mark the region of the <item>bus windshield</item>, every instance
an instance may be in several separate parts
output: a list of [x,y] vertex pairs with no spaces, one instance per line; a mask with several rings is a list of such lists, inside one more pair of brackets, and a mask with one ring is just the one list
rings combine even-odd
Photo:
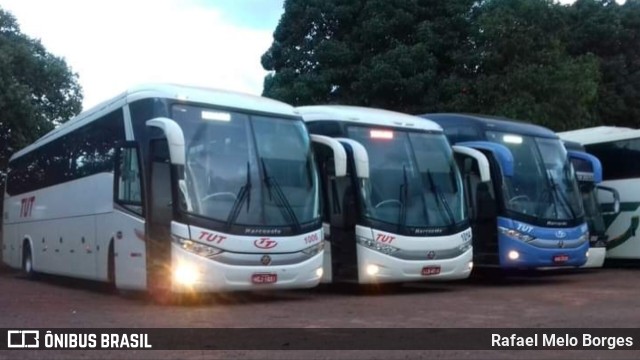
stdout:
[[181,205],[184,210],[199,216],[227,223],[227,225],[254,226],[296,226],[318,220],[320,216],[317,175],[312,156],[309,136],[301,119],[289,119],[224,111],[189,105],[173,105],[172,116],[183,129],[186,153],[185,170],[185,181],[179,186],[184,198]]
[[575,177],[574,170],[568,158],[566,150],[559,139],[544,138],[488,131],[487,136],[488,140],[505,145],[512,152],[514,160],[514,175],[510,177],[505,177],[503,182],[505,206],[507,210],[531,216],[548,221],[564,221],[573,220],[584,216],[582,200]]
[[466,212],[462,190],[461,176],[455,164],[451,147],[443,134],[416,131],[358,126],[352,126],[348,128],[349,137],[361,143],[368,152],[370,171],[370,178],[363,192],[365,216],[374,220],[413,228],[440,227],[454,225],[466,219]]

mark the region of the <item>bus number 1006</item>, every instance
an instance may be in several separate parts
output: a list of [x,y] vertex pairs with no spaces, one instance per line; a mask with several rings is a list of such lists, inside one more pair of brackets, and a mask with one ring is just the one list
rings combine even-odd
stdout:
[[314,243],[319,241],[319,235],[316,233],[309,235],[304,238],[305,244],[309,244]]

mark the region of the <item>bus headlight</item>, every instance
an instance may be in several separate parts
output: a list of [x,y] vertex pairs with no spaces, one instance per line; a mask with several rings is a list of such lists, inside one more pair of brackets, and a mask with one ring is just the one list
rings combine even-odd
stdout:
[[173,236],[173,242],[180,246],[184,250],[195,254],[203,257],[210,258],[210,259],[223,252],[223,250],[212,246],[199,243],[188,239],[184,239],[179,237]]
[[311,246],[302,250],[303,253],[310,256],[313,256],[317,254],[323,250],[324,248],[324,241],[322,241],[317,244]]
[[578,238],[578,241],[581,243],[588,241],[589,241],[590,235],[588,231],[584,233]]
[[399,250],[399,248],[386,244],[378,242],[373,240],[358,236],[357,238],[357,242],[362,245],[368,248],[375,250],[384,254],[390,254],[395,252]]
[[518,251],[512,250],[508,252],[508,258],[511,260],[517,260],[519,257],[520,256]]
[[533,236],[516,231],[517,230],[510,229],[503,227],[498,227],[499,231],[503,234],[509,237],[525,242],[530,242],[536,238]]
[[371,264],[366,266],[366,271],[368,275],[373,276],[379,273],[380,268],[376,265],[375,264]]
[[184,263],[177,265],[173,272],[173,278],[174,282],[184,286],[191,286],[195,284],[199,279],[199,275],[197,270],[194,266]]

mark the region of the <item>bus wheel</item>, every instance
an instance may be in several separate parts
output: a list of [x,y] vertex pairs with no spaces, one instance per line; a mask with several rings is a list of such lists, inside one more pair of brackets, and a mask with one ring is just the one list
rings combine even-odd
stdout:
[[30,247],[29,242],[25,241],[24,240],[23,249],[22,270],[28,279],[36,279],[36,274],[33,268],[32,252]]

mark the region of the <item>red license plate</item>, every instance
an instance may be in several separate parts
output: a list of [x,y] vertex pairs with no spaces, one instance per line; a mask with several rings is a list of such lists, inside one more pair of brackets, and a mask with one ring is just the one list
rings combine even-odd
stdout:
[[439,274],[441,270],[440,266],[425,266],[427,267],[423,267],[421,272],[422,276],[428,276],[435,275]]
[[562,254],[564,255],[557,255],[553,256],[553,262],[556,263],[564,263],[568,261],[570,256]]
[[276,283],[277,281],[277,274],[273,273],[255,273],[257,274],[253,274],[251,279],[253,284],[267,284]]

